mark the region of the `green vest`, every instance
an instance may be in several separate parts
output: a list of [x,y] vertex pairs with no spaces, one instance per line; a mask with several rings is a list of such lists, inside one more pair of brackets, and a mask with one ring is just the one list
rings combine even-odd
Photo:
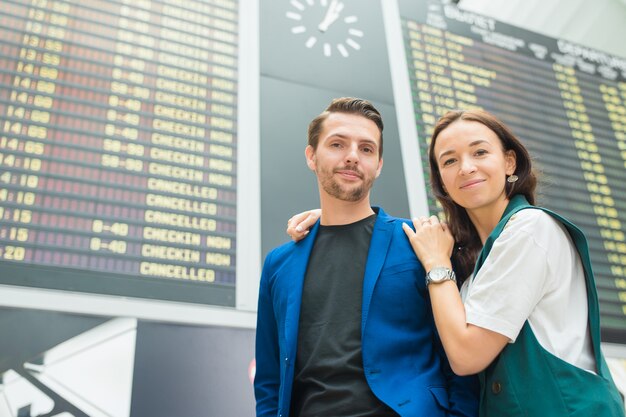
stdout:
[[624,417],[623,403],[612,379],[600,348],[599,308],[586,237],[577,227],[564,218],[546,209],[531,206],[522,195],[516,195],[510,201],[500,221],[488,238],[478,258],[474,273],[474,277],[486,259],[493,244],[512,215],[523,209],[534,208],[541,209],[561,222],[567,229],[578,251],[585,271],[588,303],[589,326],[597,370],[597,376],[561,360],[544,349],[538,342],[529,325],[527,320],[514,344],[508,344],[488,368],[479,374],[481,384],[480,417],[558,417]]

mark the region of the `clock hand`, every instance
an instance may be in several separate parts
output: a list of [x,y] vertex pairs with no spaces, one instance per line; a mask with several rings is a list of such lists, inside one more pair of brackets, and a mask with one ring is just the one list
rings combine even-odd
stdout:
[[345,5],[338,0],[332,0],[328,8],[325,16],[322,22],[318,25],[318,29],[323,33],[336,21]]

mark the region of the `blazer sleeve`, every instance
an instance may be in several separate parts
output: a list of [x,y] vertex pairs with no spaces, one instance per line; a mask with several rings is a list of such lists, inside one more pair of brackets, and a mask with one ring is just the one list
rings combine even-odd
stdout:
[[436,349],[440,357],[440,361],[443,373],[447,381],[449,410],[449,416],[460,417],[474,417],[478,416],[479,406],[479,381],[477,375],[463,376],[456,375],[452,370],[437,332],[435,331],[435,339]]
[[273,304],[270,279],[272,274],[271,258],[273,252],[269,252],[262,271],[259,293],[255,349],[256,367],[256,372],[254,380],[254,387],[256,402],[256,417],[277,416],[278,410],[280,379],[280,362],[279,357],[280,353],[277,326]]

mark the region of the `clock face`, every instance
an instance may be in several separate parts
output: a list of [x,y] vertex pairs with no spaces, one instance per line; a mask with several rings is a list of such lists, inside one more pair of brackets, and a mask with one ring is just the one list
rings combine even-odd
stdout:
[[338,0],[290,0],[291,9],[285,14],[287,18],[293,21],[291,32],[302,40],[302,44],[308,49],[320,51],[325,57],[340,56],[346,58],[361,49],[361,40],[365,33],[358,28],[358,17],[346,10],[344,3]]

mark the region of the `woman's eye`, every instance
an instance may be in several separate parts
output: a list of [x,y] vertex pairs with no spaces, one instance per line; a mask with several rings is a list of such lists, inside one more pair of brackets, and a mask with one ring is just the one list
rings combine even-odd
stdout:
[[452,164],[456,160],[452,159],[446,159],[448,160],[444,160],[442,164],[443,166],[447,166]]
[[487,151],[483,149],[480,149],[476,151],[476,155],[484,155],[488,153]]

